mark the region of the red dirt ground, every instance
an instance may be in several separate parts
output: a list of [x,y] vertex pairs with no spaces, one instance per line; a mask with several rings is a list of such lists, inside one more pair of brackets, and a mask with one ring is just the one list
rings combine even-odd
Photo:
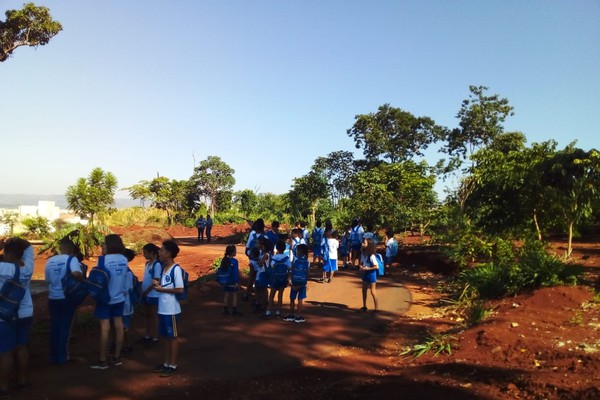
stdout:
[[[222,295],[220,288],[212,281],[190,287],[189,299],[183,307],[180,372],[171,378],[161,379],[148,371],[161,360],[161,348],[145,348],[138,344],[123,366],[97,372],[88,368],[87,362],[96,359],[97,335],[95,322],[87,317],[92,305],[86,304],[80,310],[71,351],[80,360],[58,368],[47,364],[47,328],[46,299],[44,293],[36,296],[36,328],[32,335],[30,368],[32,389],[13,396],[20,399],[75,399],[87,397],[102,399],[172,399],[189,398],[224,399],[391,399],[599,399],[600,306],[593,301],[593,286],[600,267],[600,240],[576,242],[573,258],[587,268],[587,286],[549,288],[489,303],[495,314],[479,325],[466,329],[450,314],[443,315],[438,307],[440,295],[435,287],[447,278],[428,270],[428,259],[411,255],[411,245],[421,241],[416,237],[407,237],[406,249],[391,277],[381,283],[382,295],[407,288],[411,292],[410,307],[405,313],[385,312],[380,316],[358,314],[347,296],[360,290],[350,272],[341,272],[339,278],[346,283],[333,283],[329,294],[338,301],[308,303],[305,325],[275,321],[263,321],[250,311],[248,303],[240,303],[244,316],[237,319],[220,315]],[[214,259],[221,256],[227,239],[247,226],[229,226],[213,228],[217,245],[195,244],[196,229],[170,228],[169,233],[180,241],[181,251],[178,261],[190,272],[191,278],[209,273]],[[451,355],[426,355],[416,359],[399,354],[404,350],[423,341],[426,333],[450,331],[455,338]],[[134,315],[132,336],[135,340],[141,337],[141,317]],[[44,257],[36,260],[36,277],[43,276]],[[131,264],[138,276],[144,265],[139,256]],[[553,247],[562,253],[565,242],[556,241]],[[416,264],[414,269],[403,266]],[[320,273],[314,268],[313,277]]]

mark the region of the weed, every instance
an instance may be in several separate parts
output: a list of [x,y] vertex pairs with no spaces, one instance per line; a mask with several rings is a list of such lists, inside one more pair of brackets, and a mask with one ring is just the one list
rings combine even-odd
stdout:
[[577,311],[573,317],[568,322],[574,325],[582,325],[583,323],[583,312],[581,311]]
[[442,354],[452,355],[452,348],[458,339],[454,336],[449,334],[439,333],[437,334],[430,334],[426,337],[424,342],[413,345],[412,347],[402,352],[401,355],[412,355],[415,359],[429,352],[433,351],[435,356]]

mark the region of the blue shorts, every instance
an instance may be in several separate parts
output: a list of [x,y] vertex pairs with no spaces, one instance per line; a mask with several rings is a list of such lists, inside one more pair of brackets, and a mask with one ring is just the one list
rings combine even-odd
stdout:
[[386,256],[385,259],[385,264],[387,265],[391,265],[393,262],[395,257],[391,256]]
[[340,245],[340,246],[338,250],[339,256],[344,257],[348,256],[348,247],[345,245]]
[[159,332],[160,336],[165,337],[174,338],[178,337],[178,326],[180,314],[172,315],[168,315],[158,314],[159,324]]
[[362,281],[366,283],[376,283],[377,281],[377,271],[373,271],[370,271],[363,273],[362,277]]
[[142,299],[142,303],[144,304],[151,305],[158,305],[158,297],[152,297],[144,296]]
[[313,245],[313,256],[316,257],[321,257],[322,255],[322,249],[320,244],[318,245]]
[[278,285],[270,284],[271,290],[283,290],[287,287],[287,283],[283,284],[276,284]]
[[123,325],[124,329],[128,329],[130,328],[131,320],[131,315],[127,315],[122,317]]
[[337,265],[337,259],[329,259],[327,263],[324,263],[323,268],[324,272],[333,272],[338,270]]
[[33,317],[29,317],[16,320],[16,346],[28,346],[29,342],[33,319]]
[[119,303],[109,305],[97,303],[94,311],[94,315],[96,318],[101,320],[114,318],[115,317],[122,317],[124,308],[124,301]]
[[4,353],[11,352],[16,348],[17,337],[16,320],[10,321],[0,321],[0,353]]
[[290,296],[290,300],[296,300],[296,297],[298,300],[302,300],[306,298],[306,293],[307,289],[306,285],[302,286],[297,290],[296,291],[292,285]]
[[224,293],[225,292],[237,292],[239,289],[239,287],[237,286],[223,286]]
[[354,251],[360,251],[361,249],[362,244],[358,243],[360,244],[353,244],[351,245],[351,249]]

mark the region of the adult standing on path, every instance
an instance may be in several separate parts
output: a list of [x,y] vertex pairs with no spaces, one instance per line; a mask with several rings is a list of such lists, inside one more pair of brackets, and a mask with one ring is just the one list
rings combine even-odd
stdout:
[[211,241],[211,232],[213,224],[213,221],[210,215],[208,213],[207,215],[205,224],[206,230],[207,243]]
[[198,233],[198,237],[197,238],[198,242],[200,242],[204,240],[204,233],[206,225],[206,221],[203,216],[204,215],[200,215],[197,219],[196,221],[196,225]]

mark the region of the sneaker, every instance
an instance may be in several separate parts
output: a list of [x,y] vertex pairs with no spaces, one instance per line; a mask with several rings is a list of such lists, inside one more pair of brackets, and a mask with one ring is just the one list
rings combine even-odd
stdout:
[[366,312],[368,310],[367,307],[362,307],[359,309],[363,312]]
[[90,368],[95,369],[104,370],[109,368],[107,361],[100,361],[100,360],[93,363],[90,363],[89,366]]
[[318,281],[320,283],[324,283],[325,281],[325,279],[323,278],[319,278]]
[[244,314],[238,311],[239,310],[234,310],[231,314],[231,315],[236,316],[241,316]]
[[161,363],[162,364],[157,365],[152,371],[154,373],[161,373],[163,370],[164,369],[168,367],[166,365]]
[[275,318],[280,318],[281,316],[280,312],[278,311],[276,311],[275,314]]
[[121,366],[123,363],[120,357],[115,357],[111,360],[110,364],[114,366]]
[[177,369],[177,368],[169,366],[165,366],[162,371],[161,371],[159,376],[162,377],[169,377],[176,373]]
[[327,281],[327,283],[331,283],[332,282],[332,278],[328,278]]
[[264,312],[266,313],[262,315],[261,318],[264,319],[270,319],[272,316],[273,315],[269,312]]
[[296,323],[304,323],[305,321],[305,319],[301,316],[297,316],[294,321]]
[[131,346],[127,346],[123,347],[121,354],[124,355],[129,355],[133,353],[133,347]]
[[291,322],[295,321],[295,316],[291,314],[289,315],[287,315],[283,320],[287,322]]
[[223,311],[223,315],[230,315],[229,311],[227,310],[229,309],[224,309]]

